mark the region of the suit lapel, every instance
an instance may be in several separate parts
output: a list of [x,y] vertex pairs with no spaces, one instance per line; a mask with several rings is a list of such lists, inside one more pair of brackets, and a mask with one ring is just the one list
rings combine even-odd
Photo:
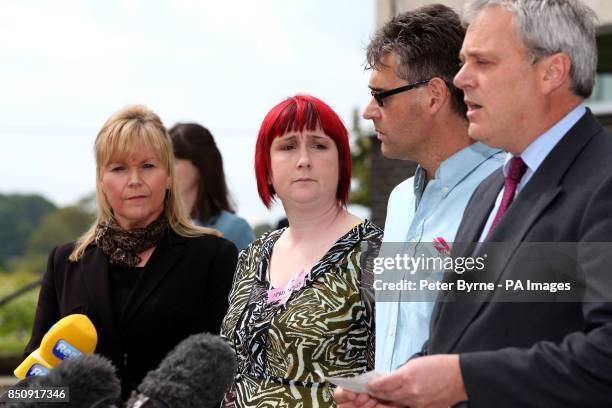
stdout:
[[[512,256],[529,231],[546,209],[562,191],[561,180],[577,156],[596,132],[602,129],[588,111],[560,141],[542,163],[529,182],[517,197],[490,236],[490,242],[503,242],[504,244],[497,244],[494,258],[487,261],[487,274],[486,281],[497,282],[510,262]],[[433,342],[432,349],[437,353],[451,352],[454,347],[482,308],[486,307],[487,303],[463,300],[459,302],[437,303],[437,314],[431,325]],[[483,204],[475,203],[466,211],[461,226],[472,219],[479,220],[483,215],[473,213],[483,211]],[[478,241],[479,236],[471,227],[466,227],[465,232],[457,236],[457,242]],[[488,250],[485,242],[472,256],[478,256]],[[438,329],[442,329],[445,335],[433,336]],[[459,251],[453,256],[466,256],[465,251]],[[494,184],[488,190],[497,191]],[[488,217],[491,209],[484,215]],[[452,273],[454,280],[458,277]],[[478,231],[483,231],[481,225]],[[484,197],[491,197],[485,193]]]
[[140,275],[132,291],[122,314],[121,322],[122,326],[128,323],[134,316],[137,311],[152,293],[177,262],[182,258],[185,240],[186,239],[171,232],[168,232],[160,241],[147,263],[144,271]]
[[[541,214],[561,191],[561,187],[555,186],[549,190],[541,193],[533,201],[522,197],[511,204],[509,209],[490,236],[491,241],[483,243],[472,256],[477,257],[487,255],[485,274],[474,280],[478,282],[492,282],[497,284],[513,255],[531,226],[535,223]],[[438,327],[452,327],[443,338],[440,338],[437,344],[438,349],[451,351],[455,345],[481,310],[488,303],[473,301],[463,295],[460,300],[440,304],[439,319],[437,323]],[[451,280],[456,280],[458,276],[453,271]],[[488,296],[488,302],[494,294],[493,290]],[[494,241],[501,241],[498,237],[503,237],[503,244]],[[502,223],[508,227],[501,230]],[[515,221],[520,217],[524,218],[519,222]]]
[[104,330],[109,333],[114,342],[118,342],[118,335],[111,302],[109,278],[109,262],[102,250],[95,246],[87,249],[82,258],[80,265],[80,270],[83,277],[88,295],[91,301],[91,305],[95,314],[99,317]]
[[484,188],[476,194],[472,200],[473,204],[469,207],[475,211],[465,212],[456,235],[455,242],[460,245],[453,252],[452,256],[468,256],[473,253],[482,233],[483,229],[494,206],[499,193],[503,186],[504,182],[503,172],[501,168],[496,170],[483,182]]

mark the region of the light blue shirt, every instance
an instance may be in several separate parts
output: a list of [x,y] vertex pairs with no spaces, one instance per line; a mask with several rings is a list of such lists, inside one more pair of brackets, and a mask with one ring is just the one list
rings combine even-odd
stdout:
[[220,214],[211,218],[205,223],[203,223],[198,220],[197,224],[206,227],[214,228],[223,233],[223,237],[233,242],[239,251],[240,251],[247,247],[255,238],[253,231],[246,220],[239,216],[223,209]]
[[[474,143],[451,156],[441,163],[435,173],[435,178],[425,184],[425,171],[418,166],[415,176],[399,184],[390,195],[384,233],[384,242],[432,242],[433,238],[441,237],[449,243],[453,241],[467,203],[474,190],[482,180],[503,164],[504,152],[498,149],[491,148],[481,143]],[[402,301],[401,293],[396,301],[376,303],[376,356],[375,363],[377,371],[388,372],[402,365],[415,353],[421,350],[423,344],[428,337],[430,319],[433,306],[433,302],[414,302]]]
[[[548,155],[563,137],[580,119],[586,112],[584,104],[580,104],[571,111],[552,127],[534,140],[520,155],[527,166],[527,168],[516,189],[515,196],[519,194]],[[479,242],[485,241],[492,223],[501,203],[504,189],[502,188],[499,193],[494,207],[490,214],[480,237]],[[503,169],[504,177],[507,177],[511,160],[513,156],[511,153],[507,153]]]

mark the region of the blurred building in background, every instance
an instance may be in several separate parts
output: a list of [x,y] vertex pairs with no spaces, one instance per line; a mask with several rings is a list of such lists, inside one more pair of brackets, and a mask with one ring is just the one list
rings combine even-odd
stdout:
[[[603,125],[612,133],[612,9],[610,0],[582,0],[596,12],[599,18],[598,35],[599,60],[597,81],[592,97],[587,101],[587,105],[595,114]],[[375,136],[372,137],[371,164],[370,178],[376,182],[370,182],[370,205],[373,222],[380,226],[384,225],[388,198],[390,193],[395,186],[412,175],[416,167],[415,162],[385,159],[380,152],[380,143]],[[376,28],[380,27],[394,15],[425,5],[435,3],[441,3],[453,8],[460,13],[464,0],[441,0],[437,1],[425,0],[376,0]]]

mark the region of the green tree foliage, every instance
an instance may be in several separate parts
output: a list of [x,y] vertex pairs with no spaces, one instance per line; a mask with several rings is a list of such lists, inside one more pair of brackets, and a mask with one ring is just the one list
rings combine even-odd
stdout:
[[56,209],[46,214],[34,227],[27,238],[25,247],[21,253],[6,260],[4,270],[16,273],[41,273],[45,270],[48,254],[54,247],[77,239],[91,224],[94,218],[91,201],[87,198],[80,201],[77,205]]
[[[53,247],[77,239],[89,226],[93,221],[95,208],[94,199],[90,196],[83,199],[76,205],[58,209],[52,208],[42,217],[28,220],[31,226],[29,234],[25,237],[22,252],[6,260],[4,265],[0,264],[0,269],[5,269],[6,273],[0,270],[0,299],[11,293],[40,278],[40,274],[45,270],[47,257]],[[0,355],[19,355],[29,337],[34,317],[39,288],[35,288],[1,306],[0,311]]]
[[28,249],[28,255],[39,254],[48,254],[55,246],[76,240],[90,226],[94,219],[93,214],[78,206],[71,206],[58,209],[48,214],[42,221],[39,227],[33,233],[30,239]]
[[43,217],[57,208],[52,203],[39,195],[24,195],[18,194],[6,195],[0,194],[0,259],[7,260],[11,257],[23,254],[27,247],[29,238],[33,231],[39,224]]
[[369,207],[370,165],[371,139],[361,127],[360,122],[360,114],[359,109],[355,107],[353,110],[351,131],[353,136],[353,142],[351,146],[352,172],[352,190],[350,196],[350,202],[354,204],[358,204]]
[[[0,356],[15,355],[21,354],[30,336],[33,324],[39,289],[35,288],[21,296],[8,302],[0,307]],[[22,273],[11,273],[9,274],[0,272],[0,299],[12,292],[39,278],[37,275]]]
[[10,273],[19,273],[17,274],[26,273],[33,273],[42,274],[46,267],[48,256],[50,254],[35,253],[12,258],[7,264],[7,271]]

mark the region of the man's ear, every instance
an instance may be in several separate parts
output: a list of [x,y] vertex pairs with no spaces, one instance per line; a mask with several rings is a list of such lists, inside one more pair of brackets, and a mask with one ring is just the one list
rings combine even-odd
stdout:
[[435,77],[430,80],[427,85],[429,96],[428,107],[433,115],[441,109],[445,102],[450,96],[450,91],[445,81],[439,77]]
[[571,67],[572,63],[571,58],[566,53],[561,52],[545,57],[536,63],[541,65],[540,86],[543,93],[547,95],[570,82]]

